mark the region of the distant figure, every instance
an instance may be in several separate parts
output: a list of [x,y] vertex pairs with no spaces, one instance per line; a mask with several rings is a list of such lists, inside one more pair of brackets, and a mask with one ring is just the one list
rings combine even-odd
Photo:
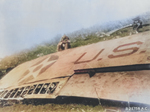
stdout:
[[140,28],[142,28],[142,21],[138,18],[134,19],[134,21],[132,27],[133,25],[133,31],[135,31],[135,33],[138,33]]
[[71,48],[70,41],[70,40],[66,35],[62,35],[64,36],[62,37],[60,42],[58,43],[57,47],[57,51],[60,51]]

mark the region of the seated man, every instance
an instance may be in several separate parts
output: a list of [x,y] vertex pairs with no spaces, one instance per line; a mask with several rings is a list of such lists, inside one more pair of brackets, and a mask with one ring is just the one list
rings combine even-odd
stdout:
[[71,48],[70,41],[70,39],[65,35],[64,35],[61,40],[58,44],[57,47],[57,51],[61,51],[66,49]]

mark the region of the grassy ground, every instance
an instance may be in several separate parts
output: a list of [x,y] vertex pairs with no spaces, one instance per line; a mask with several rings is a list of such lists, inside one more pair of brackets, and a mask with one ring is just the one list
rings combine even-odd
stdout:
[[34,106],[36,105],[26,105],[20,104],[16,104],[12,106],[7,106],[0,108],[0,112],[106,112],[106,111],[103,107],[99,105],[100,106],[95,106],[95,107],[87,105],[85,106],[86,105],[70,104],[62,104],[64,105],[56,104],[52,104],[40,105]]

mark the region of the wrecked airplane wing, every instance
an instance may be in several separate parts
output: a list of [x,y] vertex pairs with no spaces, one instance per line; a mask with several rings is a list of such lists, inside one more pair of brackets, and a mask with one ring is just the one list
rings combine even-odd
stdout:
[[47,55],[22,64],[18,66],[12,70],[0,80],[0,100],[10,100],[37,99],[47,98],[48,99],[55,99],[60,96],[67,96],[101,99],[120,101],[141,103],[150,104],[150,41],[150,31],[142,33],[133,35],[117,39],[95,43],[93,44],[75,48],[62,51]]

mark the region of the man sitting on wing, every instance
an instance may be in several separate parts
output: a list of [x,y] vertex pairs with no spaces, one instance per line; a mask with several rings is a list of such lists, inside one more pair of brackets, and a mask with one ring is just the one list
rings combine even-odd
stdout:
[[66,35],[62,35],[64,36],[62,37],[60,42],[58,43],[57,47],[57,51],[60,51],[71,48],[70,41],[70,40]]

